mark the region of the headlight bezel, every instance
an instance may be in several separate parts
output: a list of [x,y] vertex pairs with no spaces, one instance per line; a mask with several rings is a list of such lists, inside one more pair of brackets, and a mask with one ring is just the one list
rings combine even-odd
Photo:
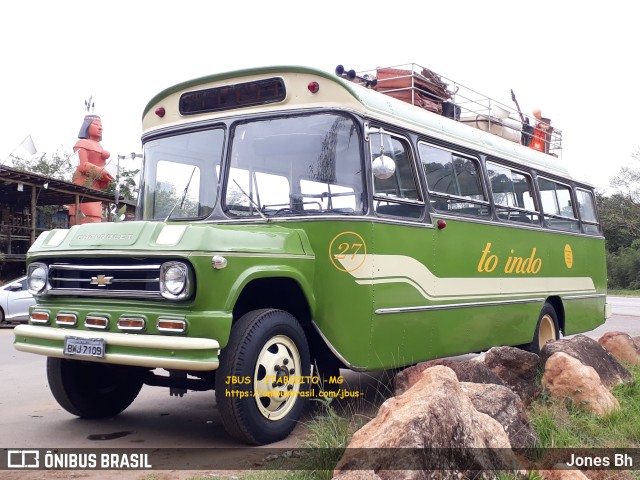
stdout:
[[[180,261],[167,261],[162,264],[160,270],[160,292],[163,298],[170,300],[184,300],[191,296],[193,289],[193,276],[191,268],[187,263]],[[171,282],[177,282],[181,283],[181,287],[171,286]],[[168,279],[169,275],[173,278]]]
[[[45,294],[50,287],[48,278],[49,272],[48,265],[44,263],[40,262],[33,262],[28,266],[27,273],[27,286],[29,293],[35,296],[41,295]],[[42,270],[44,274],[39,274],[38,278],[39,277],[42,284],[39,288],[34,288],[32,283],[36,278],[35,274],[38,270]]]

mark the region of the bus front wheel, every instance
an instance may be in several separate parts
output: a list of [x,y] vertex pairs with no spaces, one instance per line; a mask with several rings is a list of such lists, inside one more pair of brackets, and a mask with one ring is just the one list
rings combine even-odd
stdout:
[[285,311],[272,309],[262,309],[249,312],[243,316],[233,325],[228,343],[220,355],[220,366],[216,375],[215,392],[218,409],[224,426],[228,433],[244,442],[257,445],[271,443],[286,438],[295,426],[301,415],[310,386],[310,353],[303,329],[294,317]]
[[547,342],[557,340],[559,339],[559,325],[556,312],[553,306],[549,303],[545,303],[540,313],[537,324],[533,340],[528,349],[530,351],[539,354],[542,349]]

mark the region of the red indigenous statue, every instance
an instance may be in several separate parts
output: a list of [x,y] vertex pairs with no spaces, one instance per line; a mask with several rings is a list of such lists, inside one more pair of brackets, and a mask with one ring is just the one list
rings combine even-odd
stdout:
[[[104,168],[110,153],[102,148],[100,144],[102,137],[102,124],[99,116],[91,114],[85,117],[78,136],[79,138],[73,149],[78,154],[79,163],[73,176],[73,183],[100,190],[107,188],[113,178]],[[97,202],[80,203],[80,210],[83,215],[79,216],[77,224],[102,222],[102,202]],[[76,210],[75,205],[69,207],[70,225],[76,225]]]

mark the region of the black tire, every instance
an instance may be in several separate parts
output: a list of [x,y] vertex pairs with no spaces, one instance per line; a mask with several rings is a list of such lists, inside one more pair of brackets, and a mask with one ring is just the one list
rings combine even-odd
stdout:
[[127,408],[135,399],[139,393],[143,384],[142,377],[143,369],[133,367],[48,357],[47,362],[47,377],[52,394],[60,405],[70,413],[82,418],[92,419],[113,417]]
[[546,342],[552,340],[556,340],[560,338],[559,328],[559,324],[556,312],[553,306],[549,303],[545,303],[540,313],[534,334],[533,340],[529,346],[526,349],[531,352],[539,354]]
[[[250,312],[241,317],[232,328],[228,344],[221,352],[215,387],[216,401],[224,427],[229,434],[246,443],[260,445],[285,439],[295,426],[303,410],[310,384],[300,379],[310,375],[310,358],[308,345],[303,329],[293,316],[281,310],[263,309]],[[277,377],[280,381],[267,383],[267,377]],[[278,398],[279,392],[288,394]]]
[[5,315],[4,312],[2,308],[0,308],[0,323],[4,323],[5,319]]

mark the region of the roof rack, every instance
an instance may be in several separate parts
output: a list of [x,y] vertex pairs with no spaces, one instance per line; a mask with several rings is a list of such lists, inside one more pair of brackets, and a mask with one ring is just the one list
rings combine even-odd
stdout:
[[517,110],[415,63],[359,71],[347,70],[341,65],[335,68],[337,75],[398,99],[473,127],[491,133],[550,155],[558,157],[562,147],[562,131],[551,125],[550,118],[530,116],[521,112],[513,91],[511,95]]

